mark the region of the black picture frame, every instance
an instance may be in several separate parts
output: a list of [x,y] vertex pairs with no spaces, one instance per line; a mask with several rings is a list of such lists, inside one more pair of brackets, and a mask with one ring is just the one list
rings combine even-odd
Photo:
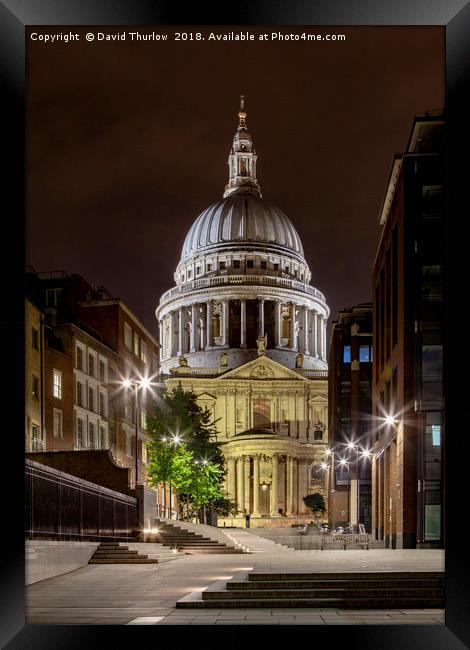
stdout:
[[[9,206],[4,220],[9,232],[4,235],[4,306],[2,318],[5,372],[4,407],[12,420],[4,428],[3,534],[4,542],[1,588],[1,645],[8,648],[96,648],[112,644],[115,638],[126,645],[141,642],[163,643],[164,633],[162,627],[56,626],[25,626],[23,500],[24,449],[21,414],[24,409],[24,305],[22,282],[24,269],[25,161],[25,26],[42,25],[407,25],[443,25],[446,30],[447,214],[446,343],[446,505],[446,626],[324,626],[282,627],[244,628],[236,633],[229,626],[200,628],[197,636],[188,625],[177,629],[179,642],[192,639],[204,644],[217,643],[228,647],[251,642],[254,631],[262,633],[263,640],[295,641],[300,637],[309,643],[380,649],[402,648],[452,650],[470,646],[469,616],[470,600],[468,585],[463,576],[466,562],[466,536],[461,527],[467,520],[465,507],[466,441],[467,403],[463,370],[466,333],[464,312],[467,241],[461,234],[468,218],[468,160],[470,155],[467,118],[470,56],[470,5],[463,0],[435,2],[428,0],[365,0],[353,2],[346,0],[289,0],[240,0],[235,4],[202,5],[139,0],[15,0],[4,0],[0,7],[0,62],[4,87],[3,104],[6,111],[2,152],[5,169],[2,186],[4,204]],[[175,629],[165,629],[175,637]]]

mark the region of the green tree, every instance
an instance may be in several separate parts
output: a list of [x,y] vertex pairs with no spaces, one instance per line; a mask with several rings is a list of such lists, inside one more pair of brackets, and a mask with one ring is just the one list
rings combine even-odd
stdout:
[[177,445],[167,440],[159,439],[154,439],[148,446],[148,454],[147,473],[150,485],[156,487],[160,484],[163,484],[166,503],[166,487],[169,486],[171,495],[172,486],[177,492],[187,490],[192,481],[192,453],[182,444]]
[[308,508],[312,510],[316,518],[318,517],[326,511],[326,503],[324,497],[321,493],[315,493],[303,497],[303,501]]
[[213,505],[216,512],[219,517],[234,517],[240,513],[237,502],[226,497],[227,496],[222,496],[214,500]]

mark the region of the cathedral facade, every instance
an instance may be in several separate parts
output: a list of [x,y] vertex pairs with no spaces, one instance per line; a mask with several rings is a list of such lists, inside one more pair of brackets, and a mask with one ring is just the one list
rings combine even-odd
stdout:
[[326,477],[321,465],[328,445],[326,327],[329,311],[324,295],[310,284],[311,272],[305,259],[302,244],[293,224],[282,211],[264,200],[256,176],[256,154],[246,126],[246,112],[242,96],[237,128],[228,160],[229,178],[222,199],[211,205],[198,216],[186,236],[180,261],[174,274],[175,286],[163,295],[156,310],[161,344],[161,370],[169,390],[179,384],[196,392],[199,403],[213,413],[221,446],[227,463],[226,493],[237,502],[240,514],[227,525],[245,525],[245,516],[250,514],[251,526],[287,526],[313,516],[303,503],[303,497],[315,491],[326,495]]

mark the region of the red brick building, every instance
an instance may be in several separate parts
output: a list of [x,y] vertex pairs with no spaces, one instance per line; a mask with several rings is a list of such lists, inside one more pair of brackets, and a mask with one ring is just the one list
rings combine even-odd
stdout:
[[440,547],[444,546],[443,457],[444,442],[443,337],[444,204],[443,199],[444,173],[444,122],[442,116],[426,115],[415,120],[406,151],[394,159],[380,216],[382,233],[373,270],[374,324],[373,412],[375,416],[373,478],[373,529],[376,539],[383,539],[387,548]]
[[41,449],[27,446],[27,451],[63,451],[93,449],[110,449],[116,464],[133,469],[131,481],[135,482],[136,451],[136,421],[137,417],[138,443],[139,482],[145,481],[146,447],[146,417],[151,406],[151,397],[139,389],[138,413],[135,411],[134,390],[124,389],[121,384],[124,378],[158,377],[158,343],[121,299],[112,297],[102,288],[94,288],[80,276],[59,272],[39,274],[30,268],[26,276],[26,289],[28,300],[42,314],[40,339],[44,341],[42,354],[44,371],[41,382],[43,431]]

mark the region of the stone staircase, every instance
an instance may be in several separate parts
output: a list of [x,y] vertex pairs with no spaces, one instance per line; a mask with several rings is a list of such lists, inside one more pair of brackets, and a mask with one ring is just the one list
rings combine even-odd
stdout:
[[[341,538],[337,536],[333,543],[331,536],[325,536],[322,544],[322,537],[320,533],[317,529],[312,528],[307,535],[299,535],[296,527],[292,528],[274,528],[270,529],[266,528],[254,529],[250,529],[250,533],[273,541],[291,549],[300,550],[321,550],[322,547],[329,550],[336,549],[343,549]],[[384,548],[384,540],[374,540],[370,534],[368,535],[368,549]],[[355,549],[362,548],[358,544],[348,544],[347,549]]]
[[365,572],[363,573],[264,573],[245,573],[236,575],[229,581],[218,581],[209,586],[205,591],[191,593],[176,602],[176,608],[309,608],[360,609],[440,609],[445,607],[444,572]]
[[130,549],[129,546],[115,542],[101,542],[90,559],[88,564],[157,564],[164,558],[150,557],[146,554],[139,553],[137,549]]
[[252,553],[261,553],[265,552],[272,553],[292,553],[292,551],[289,547],[274,540],[257,534],[257,532],[252,532],[242,529],[234,528],[236,529],[221,529],[224,533],[233,543],[237,544],[242,548]]
[[185,529],[157,518],[156,523],[159,532],[148,536],[149,539],[154,540],[172,549],[188,554],[238,554],[247,552],[243,548],[235,547]]

